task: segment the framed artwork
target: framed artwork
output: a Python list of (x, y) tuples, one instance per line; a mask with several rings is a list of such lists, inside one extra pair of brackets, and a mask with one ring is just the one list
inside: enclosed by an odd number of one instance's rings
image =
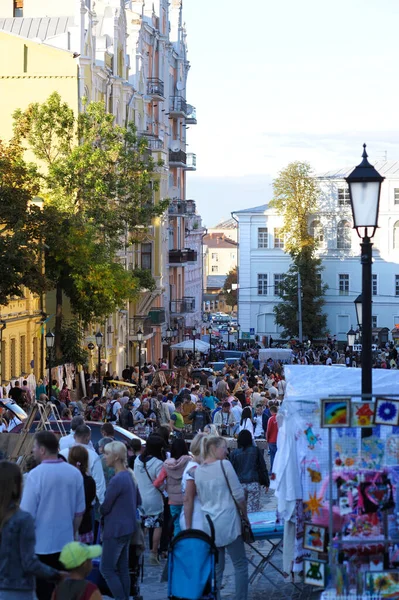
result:
[(389, 571), (367, 571), (365, 574), (365, 591), (371, 595), (383, 599), (395, 599), (399, 597), (399, 571)]
[(317, 552), (322, 553), (326, 551), (327, 531), (327, 527), (319, 525), (315, 525), (306, 521), (304, 524), (304, 534), (303, 547), (308, 550)]
[(350, 415), (351, 415), (351, 398), (331, 398), (321, 399), (321, 428), (335, 428), (350, 427), (351, 423)]
[(318, 560), (304, 559), (304, 583), (310, 585), (318, 587), (323, 588), (325, 587), (326, 579), (326, 563)]
[(377, 398), (375, 403), (374, 424), (376, 425), (380, 425), (397, 426), (399, 423), (399, 401), (386, 398)]
[(372, 427), (374, 424), (375, 402), (356, 402), (352, 404), (351, 417), (352, 427)]

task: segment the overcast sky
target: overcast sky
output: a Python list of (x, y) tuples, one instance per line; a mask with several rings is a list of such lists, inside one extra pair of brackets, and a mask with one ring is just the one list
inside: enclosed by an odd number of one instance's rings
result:
[(384, 158), (399, 159), (399, 0), (233, 0), (184, 0), (184, 17), (187, 25), (189, 58), (191, 65), (187, 89), (187, 100), (196, 106), (198, 124), (188, 130), (188, 150), (197, 153), (197, 172), (188, 174), (187, 197), (197, 200), (197, 208), (208, 228), (234, 210), (263, 204), (271, 198), (271, 182), (282, 167), (294, 160), (306, 160), (319, 172), (359, 163), (363, 141), (367, 143), (371, 162)]

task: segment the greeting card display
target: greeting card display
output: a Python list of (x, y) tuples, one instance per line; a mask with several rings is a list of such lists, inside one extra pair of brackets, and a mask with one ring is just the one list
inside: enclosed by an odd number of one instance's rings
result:
[(304, 583), (310, 585), (323, 588), (325, 587), (325, 568), (326, 566), (324, 562), (316, 560), (304, 559)]
[(375, 404), (374, 402), (357, 402), (352, 404), (352, 420), (351, 427), (369, 427), (373, 426), (374, 422)]
[(381, 425), (396, 426), (399, 424), (399, 401), (383, 398), (377, 398), (375, 405), (374, 423), (377, 425)]
[(350, 427), (351, 402), (351, 398), (335, 398), (331, 398), (321, 399), (321, 428), (331, 428)]
[(304, 523), (304, 534), (303, 547), (308, 550), (317, 552), (322, 553), (326, 551), (327, 531), (327, 527), (310, 523)]
[(378, 572), (374, 571), (368, 571), (365, 576), (365, 583), (366, 591), (371, 595), (377, 595), (379, 598), (384, 599), (390, 598), (395, 599), (399, 598), (399, 571), (382, 571)]

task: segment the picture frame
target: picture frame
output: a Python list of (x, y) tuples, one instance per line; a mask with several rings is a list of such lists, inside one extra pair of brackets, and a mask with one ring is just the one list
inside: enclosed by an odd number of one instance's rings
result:
[(399, 426), (399, 400), (393, 400), (389, 398), (379, 397), (381, 398), (376, 398), (375, 404), (374, 421), (374, 425)]
[(346, 428), (351, 426), (351, 397), (331, 397), (327, 398), (321, 399), (321, 428)]
[(310, 585), (321, 588), (324, 588), (326, 584), (326, 563), (320, 560), (314, 560), (306, 558), (304, 560), (304, 584)]
[(351, 427), (374, 427), (375, 402), (353, 402), (351, 408)]
[(382, 599), (387, 598), (399, 598), (399, 570), (385, 570), (383, 571), (366, 571), (364, 580), (365, 584), (365, 591), (374, 597), (375, 596)]
[(313, 524), (309, 522), (304, 522), (304, 531), (303, 548), (312, 551), (312, 552), (323, 553), (326, 551), (327, 543), (327, 538), (328, 530), (326, 526), (318, 525)]

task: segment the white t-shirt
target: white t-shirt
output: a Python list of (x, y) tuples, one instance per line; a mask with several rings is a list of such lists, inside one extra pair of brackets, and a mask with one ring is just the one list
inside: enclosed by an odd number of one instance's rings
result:
[(241, 415), (243, 410), (242, 407), (237, 405), (233, 405), (231, 412), (233, 415), (235, 423), (239, 423), (241, 419)]
[[(192, 528), (204, 531), (204, 517), (201, 508), (201, 504), (197, 494), (194, 499), (193, 513), (192, 518)], [(184, 496), (186, 488), (187, 481), (191, 480), (194, 481), (194, 477), (193, 474), (195, 469), (199, 466), (197, 462), (190, 460), (187, 464), (182, 477), (182, 491)], [(180, 526), (182, 530), (186, 529), (185, 517), (184, 512), (184, 505), (180, 515)], [(191, 474), (188, 472), (191, 471)]]
[(118, 401), (114, 401), (113, 405), (112, 406), (112, 413), (115, 417), (116, 416), (118, 412), (122, 407), (121, 403)]
[(260, 437), (264, 437), (264, 433), (262, 425), (262, 415), (255, 415), (254, 418), (255, 425), (254, 436), (256, 438)]
[(254, 437), (253, 424), (251, 419), (247, 418), (247, 420), (246, 418), (241, 426), (240, 424), (240, 432), (246, 429), (247, 430), (251, 432), (252, 437)]

